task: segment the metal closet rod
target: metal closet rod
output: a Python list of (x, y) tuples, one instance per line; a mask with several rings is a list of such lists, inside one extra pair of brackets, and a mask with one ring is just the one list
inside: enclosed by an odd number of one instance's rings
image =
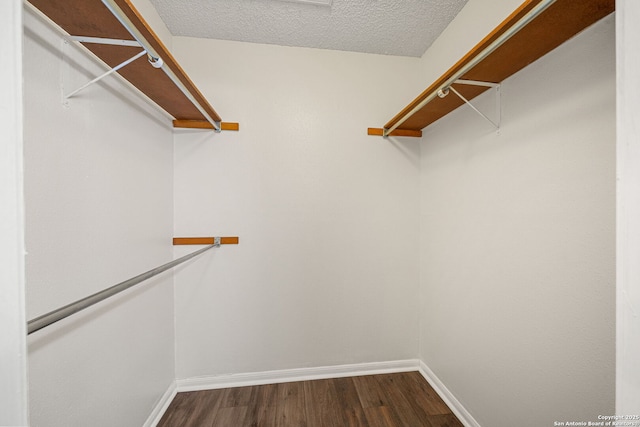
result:
[(420, 103), (388, 129), (384, 129), (383, 136), (388, 136), (414, 114), (438, 96), (438, 91), (444, 91), (474, 67), (498, 48), (520, 30), (523, 28), (557, 0), (543, 0), (533, 8), (525, 15), (497, 38), (488, 46), (468, 62), (441, 85), (433, 91)]
[(206, 247), (148, 271), (132, 278), (101, 291), (40, 316), (29, 321), (27, 325), (28, 335), (63, 319), (115, 295), (165, 271), (189, 260), (212, 248), (220, 246), (220, 239), (216, 238), (215, 243)]
[(146, 39), (126, 15), (114, 0), (101, 0), (102, 2), (116, 18), (138, 42), (153, 60), (152, 65), (157, 68), (161, 68), (170, 79), (200, 112), (214, 128), (217, 133), (221, 131), (220, 123), (215, 121), (206, 111), (171, 69), (164, 62), (155, 49), (150, 45)]

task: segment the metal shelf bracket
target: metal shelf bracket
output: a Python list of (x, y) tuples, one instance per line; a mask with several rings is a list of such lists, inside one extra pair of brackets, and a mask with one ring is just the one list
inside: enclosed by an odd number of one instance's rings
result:
[(497, 130), (500, 130), (501, 120), (501, 105), (500, 84), (498, 83), (458, 79), (452, 83), (454, 84), (458, 84), (478, 86), (489, 87), (495, 89), (495, 121), (490, 118), (476, 107), (453, 87), (452, 85), (445, 89), (438, 91), (438, 96), (442, 98), (448, 95), (449, 90), (457, 96), (466, 104), (487, 121)]
[(65, 100), (70, 98), (89, 86), (98, 82), (104, 78), (110, 75), (136, 60), (141, 57), (148, 53), (146, 50), (142, 50), (142, 51), (118, 65), (93, 79), (65, 96)]
[[(86, 88), (110, 75), (133, 62), (147, 53), (146, 49), (142, 51), (118, 65), (112, 68), (83, 85), (75, 90), (64, 96), (65, 99), (69, 99)], [(92, 37), (76, 36), (69, 36), (69, 40), (81, 43), (88, 43), (110, 45), (115, 45), (135, 47), (141, 47), (140, 43), (134, 40), (124, 40)]]

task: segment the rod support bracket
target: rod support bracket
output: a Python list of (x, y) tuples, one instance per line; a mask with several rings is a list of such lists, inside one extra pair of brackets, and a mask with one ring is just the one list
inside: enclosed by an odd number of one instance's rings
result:
[[(448, 94), (449, 89), (467, 105), (474, 111), (494, 127), (498, 131), (500, 130), (501, 120), (501, 107), (500, 84), (498, 83), (458, 79), (453, 84), (457, 84), (477, 86), (481, 86), (495, 89), (496, 101), (496, 121), (494, 121), (476, 107), (465, 97), (452, 86), (450, 86), (446, 89)], [(439, 90), (438, 92), (438, 96), (442, 97)]]
[(88, 82), (83, 85), (65, 96), (65, 99), (69, 99), (79, 92), (93, 84), (98, 82), (108, 76), (116, 72), (122, 68), (128, 65), (139, 58), (147, 54), (147, 50), (143, 50), (116, 66), (110, 69), (104, 73)]
[(218, 248), (221, 246), (221, 237), (214, 237), (214, 245), (217, 249)]
[(164, 64), (163, 59), (159, 57), (155, 57), (151, 55), (148, 55), (148, 61), (152, 67), (159, 69), (160, 67), (161, 69)]

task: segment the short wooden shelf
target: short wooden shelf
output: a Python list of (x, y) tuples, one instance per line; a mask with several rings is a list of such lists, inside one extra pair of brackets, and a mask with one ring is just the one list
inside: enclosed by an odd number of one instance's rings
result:
[[(213, 129), (213, 127), (208, 121), (196, 120), (174, 120), (173, 123), (174, 128), (179, 128), (202, 129)], [(221, 122), (220, 124), (221, 130), (232, 131), (239, 131), (240, 126), (239, 123), (227, 122)]]
[[(215, 237), (174, 237), (173, 240), (173, 245), (210, 245), (215, 243)], [(224, 245), (229, 244), (239, 244), (239, 237), (220, 237), (220, 244)]]

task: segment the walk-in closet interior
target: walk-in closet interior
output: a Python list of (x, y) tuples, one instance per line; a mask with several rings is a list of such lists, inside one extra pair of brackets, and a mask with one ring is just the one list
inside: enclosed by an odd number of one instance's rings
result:
[[(20, 183), (24, 199), (22, 300), (25, 415), (32, 427), (243, 426), (405, 425), (487, 427), (537, 427), (608, 421), (640, 414), (639, 342), (637, 268), (632, 261), (640, 240), (634, 180), (640, 167), (637, 144), (640, 66), (639, 7), (631, 0), (457, 0), (451, 1), (315, 0), (12, 0), (22, 36), (17, 42), (22, 91)], [(298, 405), (295, 418), (288, 409), (262, 409), (265, 396)], [(323, 417), (323, 404), (349, 414), (335, 422)], [(189, 395), (200, 412), (185, 407)]]

